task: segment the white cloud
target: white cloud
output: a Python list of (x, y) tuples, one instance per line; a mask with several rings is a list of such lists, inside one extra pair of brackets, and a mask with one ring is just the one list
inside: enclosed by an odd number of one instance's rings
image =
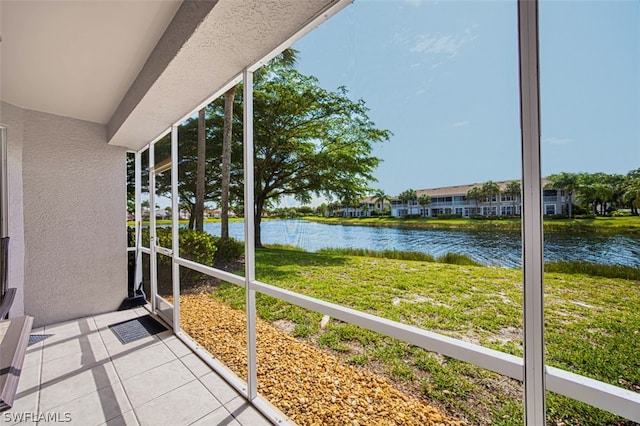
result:
[(464, 45), (476, 39), (478, 37), (472, 34), (467, 29), (463, 35), (434, 35), (426, 34), (419, 36), (419, 41), (410, 48), (410, 52), (420, 53), (447, 54), (450, 56), (456, 56)]
[(565, 145), (570, 144), (575, 142), (574, 139), (568, 138), (548, 137), (550, 138), (545, 138), (541, 141), (545, 144), (556, 145)]
[(426, 92), (425, 91), (424, 89), (420, 89), (414, 94), (419, 95), (420, 95)]
[(469, 121), (458, 121), (460, 122), (456, 122), (450, 125), (450, 127), (467, 127), (471, 124), (470, 123)]

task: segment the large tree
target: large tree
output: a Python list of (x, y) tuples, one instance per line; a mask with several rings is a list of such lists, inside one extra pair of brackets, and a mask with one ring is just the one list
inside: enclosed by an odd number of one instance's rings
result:
[[(261, 247), (260, 223), (264, 209), (288, 195), (304, 203), (310, 202), (313, 195), (340, 200), (362, 198), (370, 189), (368, 185), (376, 180), (372, 173), (381, 160), (372, 155), (374, 144), (388, 140), (391, 134), (388, 130), (377, 129), (368, 116), (368, 111), (363, 100), (351, 101), (345, 87), (331, 92), (320, 87), (315, 77), (307, 76), (276, 62), (255, 75), (253, 95), (255, 160), (254, 165), (254, 207), (256, 246)], [(207, 138), (214, 142), (207, 145), (205, 200), (220, 196), (221, 155), (224, 125), (224, 100), (220, 99), (207, 106)], [(187, 208), (193, 208), (195, 200), (196, 119), (181, 126), (179, 141), (179, 190), (182, 203)], [(231, 185), (230, 198), (242, 207), (242, 138), (242, 85), (236, 90), (233, 112), (234, 122), (232, 134)], [(165, 193), (169, 182), (163, 182)]]
[(323, 195), (330, 199), (360, 199), (369, 189), (369, 183), (376, 180), (372, 174), (381, 160), (372, 155), (373, 145), (389, 139), (390, 131), (378, 129), (367, 115), (368, 110), (363, 100), (350, 100), (347, 91), (343, 86), (333, 93), (320, 87), (316, 78), (304, 75), (293, 69), (277, 67), (270, 72), (262, 73), (255, 81), (253, 95), (254, 99), (255, 185), (254, 189), (255, 201), (254, 209), (256, 246), (261, 246), (260, 224), (264, 207), (278, 201), (285, 196), (290, 196), (304, 203), (310, 202), (312, 195)]

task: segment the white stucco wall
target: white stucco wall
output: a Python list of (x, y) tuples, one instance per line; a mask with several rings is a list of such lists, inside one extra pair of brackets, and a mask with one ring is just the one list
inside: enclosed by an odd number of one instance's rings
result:
[(5, 102), (0, 102), (0, 124), (7, 127), (8, 153), (7, 171), (8, 193), (9, 197), (8, 210), (8, 234), (10, 238), (9, 249), (9, 268), (8, 287), (12, 287), (18, 290), (9, 314), (11, 318), (24, 315), (24, 235), (23, 202), (22, 160), (23, 146), (23, 110)]
[(106, 143), (106, 126), (24, 109), (23, 177), (25, 265), (24, 308), (26, 314), (34, 316), (34, 325), (38, 326), (108, 311), (115, 310), (126, 295), (127, 289), (125, 216), (126, 218), (126, 173), (125, 164), (126, 152), (124, 148), (111, 146)]

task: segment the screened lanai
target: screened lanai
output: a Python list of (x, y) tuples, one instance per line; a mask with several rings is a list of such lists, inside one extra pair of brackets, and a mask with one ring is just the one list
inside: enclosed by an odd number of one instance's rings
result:
[[(295, 381), (286, 381), (275, 362), (288, 346), (297, 348), (296, 340), (272, 340), (257, 311), (260, 301), (274, 300), (291, 310), (304, 309), (320, 318), (353, 326), (362, 335), (371, 332), (493, 374), (496, 382), (510, 380), (525, 418), (506, 418), (507, 424), (542, 425), (550, 415), (546, 401), (559, 395), (601, 409), (625, 421), (640, 422), (640, 395), (622, 382), (613, 383), (548, 365), (545, 341), (545, 293), (541, 123), (539, 2), (531, 1), (512, 2), (511, 25), (517, 29), (511, 41), (515, 67), (504, 72), (517, 83), (517, 151), (522, 192), (521, 263), (515, 292), (522, 324), (514, 333), (521, 352), (504, 350), (398, 318), (389, 318), (351, 303), (331, 299), (331, 289), (319, 295), (263, 279), (261, 251), (255, 252), (256, 218), (250, 213), (256, 204), (256, 157), (255, 128), (260, 117), (254, 109), (256, 76), (270, 60), (314, 32), (316, 28), (349, 11), (351, 1), (275, 2), (171, 2), (154, 12), (165, 17), (147, 44), (143, 57), (116, 99), (101, 111), (89, 111), (82, 96), (72, 99), (76, 109), (59, 109), (15, 92), (4, 94), (1, 122), (7, 125), (9, 146), (9, 192), (13, 191), (8, 234), (15, 240), (12, 282), (22, 291), (13, 314), (35, 316), (37, 327), (113, 311), (127, 294), (126, 254), (136, 258), (133, 286), (143, 282), (149, 310), (167, 324), (177, 338), (274, 424), (296, 423), (296, 412), (313, 410), (308, 394), (299, 394), (288, 407), (264, 390), (295, 389)], [(193, 124), (200, 110), (222, 99), (233, 87), (242, 107), (235, 111), (234, 139), (240, 142), (231, 171), (236, 180), (237, 220), (244, 249), (242, 265), (232, 271), (193, 256), (180, 230), (188, 216), (184, 207), (188, 197), (180, 189), (193, 157)], [(194, 304), (194, 291), (185, 284), (193, 275), (216, 280), (218, 287), (241, 289), (242, 303)], [(128, 245), (123, 224), (126, 196), (124, 163), (128, 158), (133, 173), (128, 182), (133, 194)], [(3, 0), (3, 76), (8, 45), (6, 12), (21, 9)], [(68, 255), (60, 247), (68, 244), (70, 232), (80, 227), (76, 245)], [(210, 335), (192, 332), (204, 317), (211, 323)], [(216, 339), (225, 343), (218, 353), (207, 345), (217, 324)], [(310, 383), (327, 381), (320, 368), (317, 377), (305, 377)], [(351, 401), (349, 393), (327, 396), (341, 400)], [(344, 285), (357, 287), (362, 282), (350, 278)], [(213, 153), (212, 162), (220, 162), (221, 151)], [(37, 12), (23, 9), (23, 20)], [(55, 256), (51, 263), (39, 264), (46, 256)], [(42, 214), (48, 201), (51, 215)], [(465, 3), (455, 4), (463, 15)], [(309, 274), (322, 274), (309, 265)], [(96, 234), (95, 222), (104, 225)], [(279, 264), (283, 275), (287, 264)], [(399, 303), (407, 302), (400, 293)], [(298, 369), (299, 377), (308, 370)]]
[[(517, 24), (519, 29), (517, 42), (519, 67), (519, 105), (520, 109), (523, 210), (522, 242), (523, 252), (522, 278), (523, 286), (521, 310), (524, 317), (524, 356), (520, 357), (466, 341), (449, 337), (431, 330), (388, 319), (338, 303), (332, 303), (317, 297), (279, 287), (256, 277), (256, 264), (254, 216), (245, 214), (240, 238), (245, 241), (244, 268), (240, 273), (233, 273), (199, 263), (182, 255), (179, 233), (180, 217), (184, 213), (178, 181), (186, 154), (182, 153), (181, 137), (187, 137), (185, 127), (189, 118), (197, 116), (197, 111), (217, 99), (239, 82), (242, 89), (242, 143), (244, 163), (241, 171), (245, 183), (241, 200), (245, 206), (254, 206), (254, 136), (253, 84), (254, 73), (269, 59), (302, 38), (317, 22), (285, 41), (267, 57), (245, 69), (228, 84), (213, 93), (211, 97), (188, 112), (178, 121), (140, 151), (129, 153), (135, 159), (136, 193), (135, 222), (143, 220), (142, 204), (155, 207), (160, 197), (170, 201), (171, 223), (171, 244), (155, 235), (165, 226), (156, 224), (157, 213), (148, 212), (150, 240), (142, 243), (150, 285), (152, 309), (158, 311), (172, 325), (177, 336), (200, 354), (203, 359), (223, 373), (235, 388), (268, 412), (260, 400), (258, 370), (275, 368), (266, 360), (258, 361), (260, 334), (257, 330), (256, 295), (267, 295), (292, 305), (320, 313), (327, 318), (338, 320), (474, 365), (524, 383), (524, 404), (527, 424), (544, 424), (546, 416), (545, 400), (549, 391), (575, 399), (636, 421), (640, 412), (638, 394), (631, 391), (568, 371), (545, 365), (544, 338), (543, 254), (540, 114), (538, 48), (538, 6), (536, 2), (518, 2)], [(183, 319), (194, 309), (180, 284), (181, 276), (185, 271), (198, 272), (244, 289), (244, 315), (241, 328), (229, 332), (227, 339), (244, 341), (240, 365), (245, 364), (247, 368), (220, 365), (224, 357), (209, 352), (202, 337), (189, 335), (190, 324)], [(323, 21), (338, 13), (346, 4), (340, 3), (319, 19)], [(163, 280), (155, 272), (159, 264), (170, 259), (171, 268), (163, 268)], [(153, 193), (159, 179), (165, 182), (162, 194)], [(157, 160), (158, 152), (168, 161)], [(281, 421), (281, 417), (271, 416), (272, 420)]]

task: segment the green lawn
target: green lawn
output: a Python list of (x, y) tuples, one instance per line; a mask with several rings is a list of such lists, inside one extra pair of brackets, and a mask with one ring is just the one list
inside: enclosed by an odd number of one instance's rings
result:
[[(474, 342), (516, 355), (522, 356), (522, 295), (520, 270), (347, 255), (338, 253), (312, 253), (280, 248), (256, 250), (257, 278), (261, 281), (383, 317)], [(342, 356), (345, 362), (380, 369), (391, 378), (437, 402), (453, 413), (460, 413), (473, 424), (519, 424), (522, 417), (522, 384), (474, 366), (425, 351), (394, 339), (334, 320), (323, 330), (319, 329), (320, 315), (261, 294), (257, 296), (258, 315), (269, 321), (286, 319), (295, 323), (294, 334), (301, 338), (311, 339)], [(637, 310), (640, 305), (640, 281), (597, 277), (578, 274), (545, 273), (546, 309), (545, 313), (547, 364), (565, 369), (636, 391), (640, 390), (640, 319)], [(550, 423), (591, 425), (630, 424), (605, 412), (556, 395), (549, 395), (548, 411), (553, 416)], [(224, 284), (214, 295), (240, 309), (244, 307), (243, 289)]]

